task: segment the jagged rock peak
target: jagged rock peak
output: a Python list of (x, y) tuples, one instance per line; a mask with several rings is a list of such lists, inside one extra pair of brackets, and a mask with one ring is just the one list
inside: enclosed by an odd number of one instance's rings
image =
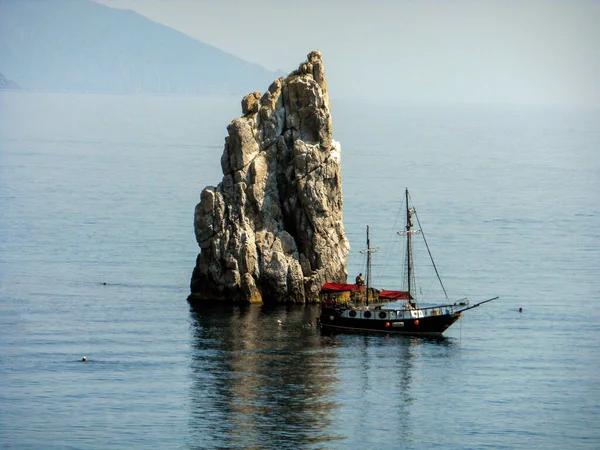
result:
[(249, 303), (312, 302), (317, 300), (320, 287), (325, 282), (345, 282), (347, 278), (347, 260), (349, 245), (344, 232), (342, 213), (341, 148), (332, 137), (332, 125), (324, 65), (319, 51), (312, 51), (296, 71), (274, 81), (263, 95), (255, 91), (242, 99), (242, 117), (233, 120), (229, 125), (221, 162), (223, 179), (217, 186), (205, 186), (195, 210), (194, 227), (200, 250), (192, 276), (190, 301), (215, 300)]

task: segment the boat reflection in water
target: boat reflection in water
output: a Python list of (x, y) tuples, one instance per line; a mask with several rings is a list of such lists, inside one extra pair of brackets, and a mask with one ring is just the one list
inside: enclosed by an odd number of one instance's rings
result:
[[(190, 410), (190, 448), (277, 448), (332, 447), (363, 441), (382, 413), (399, 426), (411, 426), (408, 411), (414, 397), (412, 385), (414, 367), (413, 362), (423, 352), (448, 354), (453, 341), (443, 338), (435, 340), (397, 336), (342, 335), (324, 332), (311, 325), (319, 309), (315, 306), (299, 306), (268, 309), (258, 306), (239, 307), (215, 305), (204, 305), (191, 309), (192, 339)], [(373, 414), (358, 425), (358, 414)], [(369, 446), (378, 440), (378, 436), (368, 436)]]

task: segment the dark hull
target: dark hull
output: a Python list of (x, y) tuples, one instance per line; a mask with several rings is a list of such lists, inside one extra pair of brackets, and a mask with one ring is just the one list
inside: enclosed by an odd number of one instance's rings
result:
[(334, 308), (322, 308), (319, 320), (321, 327), (328, 329), (369, 332), (377, 332), (395, 334), (426, 336), (439, 336), (461, 317), (460, 313), (443, 314), (434, 316), (423, 317), (416, 319), (394, 319), (384, 320), (380, 319), (350, 318), (341, 316), (342, 310)]

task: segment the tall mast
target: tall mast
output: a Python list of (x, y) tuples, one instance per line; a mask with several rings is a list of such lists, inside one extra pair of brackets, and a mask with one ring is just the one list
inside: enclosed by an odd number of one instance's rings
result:
[(405, 192), (406, 210), (406, 216), (407, 220), (406, 225), (407, 247), (406, 249), (407, 253), (406, 255), (407, 267), (407, 284), (409, 296), (409, 303), (410, 300), (412, 288), (411, 284), (412, 266), (411, 237), (411, 218), (410, 213), (408, 193), (407, 187)]
[(366, 233), (367, 241), (367, 263), (366, 286), (366, 304), (368, 307), (369, 303), (369, 290), (371, 274), (371, 258), (370, 243), (369, 230), (369, 226), (367, 225)]

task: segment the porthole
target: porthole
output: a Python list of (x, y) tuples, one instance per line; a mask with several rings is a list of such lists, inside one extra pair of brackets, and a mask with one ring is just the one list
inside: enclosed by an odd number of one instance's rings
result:
[(370, 311), (365, 311), (364, 313), (364, 317), (368, 319), (369, 318), (370, 318), (372, 314), (371, 313)]
[(385, 312), (380, 312), (379, 314), (379, 318), (381, 319), (385, 319), (387, 317), (387, 313)]
[(353, 318), (356, 317), (356, 313), (357, 315), (356, 311), (350, 311), (349, 313), (349, 317)]

